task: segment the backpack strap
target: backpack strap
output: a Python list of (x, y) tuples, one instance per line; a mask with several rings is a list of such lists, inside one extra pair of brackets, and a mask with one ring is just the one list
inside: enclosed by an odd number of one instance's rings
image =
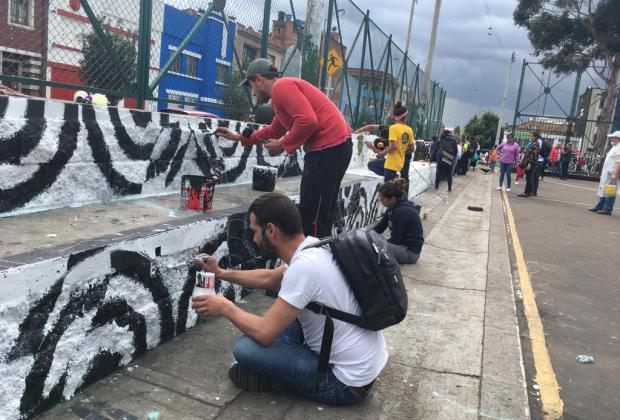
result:
[(318, 369), (320, 373), (326, 373), (329, 367), (329, 361), (333, 340), (334, 327), (332, 317), (342, 321), (356, 325), (364, 329), (364, 320), (359, 316), (354, 315), (328, 307), (316, 302), (311, 302), (305, 307), (308, 309), (317, 314), (321, 314), (325, 315), (325, 320), (324, 329), (319, 357), (319, 364)]

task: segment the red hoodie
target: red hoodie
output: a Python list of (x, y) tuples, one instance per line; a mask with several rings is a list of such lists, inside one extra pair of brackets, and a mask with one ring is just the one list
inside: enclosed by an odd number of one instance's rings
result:
[(318, 151), (342, 144), (350, 137), (352, 130), (334, 103), (316, 87), (302, 79), (285, 77), (277, 80), (274, 84), (272, 92), (272, 106), (276, 115), (270, 125), (254, 132), (249, 139), (242, 137), (242, 145), (249, 145), (258, 144), (269, 139), (278, 139), (285, 135), (282, 143), (284, 151), (291, 153), (303, 145), (306, 152)]

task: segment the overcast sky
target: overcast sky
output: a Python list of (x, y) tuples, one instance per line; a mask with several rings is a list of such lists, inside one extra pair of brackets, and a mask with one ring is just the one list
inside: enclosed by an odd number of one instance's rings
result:
[[(489, 109), (499, 112), (511, 52), (515, 51), (517, 59), (515, 63), (505, 118), (512, 118), (523, 58), (531, 59), (531, 47), (525, 30), (515, 27), (512, 16), (517, 0), (488, 0), (492, 22), (487, 17), (483, 0), (443, 0), (432, 73), (432, 78), (442, 84), (449, 94), (444, 115), (444, 123), (448, 126), (464, 125), (475, 113)], [(395, 41), (404, 48), (411, 2), (407, 0), (356, 0), (357, 4), (364, 9), (370, 9), (370, 16), (385, 32), (393, 34)], [(431, 0), (418, 0), (415, 11), (410, 51), (414, 61), (425, 67), (435, 1)], [(506, 50), (500, 48), (495, 38), (488, 35), (490, 25), (503, 41)]]

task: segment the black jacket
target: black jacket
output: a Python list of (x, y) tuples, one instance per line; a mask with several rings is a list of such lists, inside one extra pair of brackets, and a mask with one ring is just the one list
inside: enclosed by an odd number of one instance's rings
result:
[(410, 251), (420, 254), (424, 240), (422, 222), (414, 203), (404, 198), (397, 202), (395, 207), (386, 211), (381, 219), (374, 229), (377, 233), (383, 233), (388, 226), (391, 232), (391, 237), (388, 241), (392, 244), (406, 246)]
[(455, 160), (458, 150), (457, 143), (453, 136), (447, 136), (441, 138), (438, 142), (435, 150), (435, 154), (434, 161), (438, 162), (442, 162), (442, 152), (445, 151), (449, 154), (454, 156)]

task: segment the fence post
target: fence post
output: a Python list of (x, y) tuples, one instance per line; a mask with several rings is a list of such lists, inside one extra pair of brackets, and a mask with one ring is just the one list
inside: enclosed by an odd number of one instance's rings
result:
[(368, 30), (369, 11), (368, 9), (364, 19), (364, 31), (362, 47), (362, 53), (360, 69), (359, 73), (357, 97), (356, 102), (356, 108), (354, 120), (354, 125), (356, 128), (359, 124), (359, 116), (361, 95), (362, 91), (363, 77), (366, 49), (367, 42)]
[[(582, 75), (582, 71), (578, 71), (577, 73), (573, 95), (570, 114), (569, 117), (567, 134), (565, 143), (569, 143), (572, 136), (573, 124), (575, 120), (576, 115), (575, 115), (578, 99), (581, 79)], [(581, 144), (581, 149), (583, 149), (583, 144)]]
[(389, 70), (389, 66), (392, 60), (391, 51), (392, 36), (390, 33), (387, 45), (387, 57), (385, 65), (382, 83), (381, 99), (380, 108), (382, 117), (383, 115), (383, 111), (385, 104), (385, 96), (387, 85), (387, 75)]
[(264, 12), (262, 29), (261, 50), (261, 58), (267, 58), (268, 47), (269, 37), (269, 32), (271, 16), (271, 0), (264, 0)]
[(332, 23), (333, 11), (335, 0), (329, 0), (328, 7), (327, 21), (327, 25), (326, 29), (324, 33), (323, 52), (323, 64), (321, 69), (320, 82), (320, 88), (323, 93), (326, 93), (327, 72), (329, 53), (330, 46), (331, 42), (331, 29)]
[(525, 59), (524, 58), (523, 62), (521, 75), (520, 80), (518, 93), (515, 108), (512, 130), (513, 134), (515, 133), (516, 128), (517, 120), (520, 115), (520, 103), (522, 92), (523, 85), (527, 63)]
[(139, 36), (138, 45), (137, 81), (137, 93), (136, 97), (139, 109), (144, 109), (145, 105), (145, 101), (147, 94), (149, 78), (150, 58), (150, 41), (152, 21), (152, 0), (140, 0)]

